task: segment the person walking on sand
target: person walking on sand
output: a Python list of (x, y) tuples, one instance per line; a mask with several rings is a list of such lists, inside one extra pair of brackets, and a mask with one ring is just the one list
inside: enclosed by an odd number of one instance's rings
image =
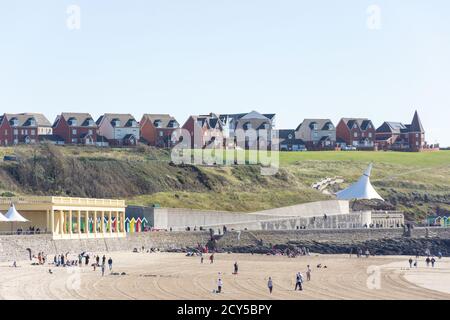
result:
[(296, 291), (298, 287), (299, 291), (302, 291), (303, 290), (302, 285), (303, 281), (303, 277), (301, 273), (299, 271), (296, 275), (296, 280), (295, 291)]
[(101, 268), (102, 274), (102, 278), (104, 276), (105, 270), (105, 264), (102, 264)]
[(214, 253), (212, 253), (210, 257), (210, 264), (213, 264), (214, 262)]
[(112, 272), (113, 261), (111, 257), (108, 259), (108, 264), (110, 272)]
[(311, 273), (312, 269), (311, 271), (310, 265), (307, 265), (307, 269), (306, 273), (307, 281), (310, 281), (311, 279)]
[(433, 269), (435, 265), (435, 263), (436, 261), (434, 257), (433, 256), (431, 260), (430, 260), (432, 267)]
[(429, 267), (430, 263), (431, 262), (430, 257), (427, 257), (425, 261), (426, 262), (426, 266)]
[(237, 275), (238, 273), (238, 264), (236, 261), (234, 264), (234, 274)]
[(413, 264), (413, 259), (411, 258), (410, 257), (409, 262), (410, 268), (412, 268)]
[(201, 254), (201, 258), (200, 261), (201, 259), (201, 264), (203, 264), (204, 260), (203, 254), (202, 256)]
[(107, 256), (103, 255), (102, 260), (102, 264), (105, 264), (106, 262), (106, 257)]
[(219, 274), (219, 275), (217, 283), (217, 293), (221, 293), (222, 291), (223, 283), (220, 273)]
[(269, 290), (269, 293), (272, 294), (273, 288), (273, 282), (271, 277), (269, 277), (267, 285)]

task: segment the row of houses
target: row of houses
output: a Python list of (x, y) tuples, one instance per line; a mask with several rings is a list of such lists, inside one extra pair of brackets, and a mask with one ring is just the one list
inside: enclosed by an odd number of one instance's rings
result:
[(362, 118), (342, 118), (336, 127), (330, 119), (305, 119), (296, 129), (282, 130), (279, 131), (280, 143), (280, 150), (288, 151), (292, 151), (305, 149), (310, 150), (330, 150), (338, 148), (344, 149), (349, 148), (361, 150), (372, 150), (376, 149), (383, 150), (410, 151), (421, 151), (435, 147), (427, 144), (425, 140), (425, 131), (417, 111), (416, 111), (410, 124), (404, 124), (400, 122), (384, 122), (380, 127), (376, 128), (370, 119)]
[[(252, 129), (258, 132), (262, 130), (267, 134), (265, 141), (271, 144), (276, 143), (281, 151), (309, 150), (329, 150), (340, 148), (374, 149), (420, 151), (428, 147), (425, 141), (425, 132), (416, 110), (411, 125), (398, 122), (385, 122), (377, 129), (371, 120), (359, 118), (342, 118), (336, 127), (330, 119), (306, 119), (295, 129), (275, 130), (275, 114), (262, 114), (254, 110), (248, 113), (234, 114), (221, 114), (193, 115), (189, 117), (183, 126), (170, 114), (144, 114), (139, 122), (130, 114), (117, 114), (107, 113), (101, 116), (95, 121), (89, 113), (60, 113), (52, 124), (43, 114), (35, 113), (3, 114), (0, 118), (0, 145), (32, 144), (46, 141), (56, 144), (67, 144), (109, 146), (135, 146), (139, 142), (158, 147), (169, 148), (179, 142), (173, 135), (174, 130), (182, 128), (189, 133), (191, 148), (203, 148), (214, 143), (226, 142), (229, 148), (236, 147), (236, 134), (240, 129), (242, 133)], [(246, 147), (251, 148), (260, 146), (260, 140), (245, 140)], [(273, 141), (272, 137), (277, 137), (277, 142)], [(218, 135), (225, 139), (217, 139)]]

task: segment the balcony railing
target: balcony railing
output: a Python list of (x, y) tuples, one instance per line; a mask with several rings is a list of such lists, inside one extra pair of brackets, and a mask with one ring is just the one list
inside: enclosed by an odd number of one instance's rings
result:
[(0, 204), (52, 204), (61, 205), (102, 206), (125, 207), (125, 200), (111, 199), (80, 198), (64, 197), (55, 197), (47, 196), (40, 197), (34, 196), (26, 197), (0, 197)]

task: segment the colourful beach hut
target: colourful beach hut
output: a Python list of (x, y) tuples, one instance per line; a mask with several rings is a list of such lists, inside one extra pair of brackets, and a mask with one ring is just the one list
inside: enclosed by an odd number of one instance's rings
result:
[(128, 232), (133, 233), (135, 232), (135, 229), (136, 221), (134, 217), (130, 220), (130, 228), (129, 226), (130, 231)]

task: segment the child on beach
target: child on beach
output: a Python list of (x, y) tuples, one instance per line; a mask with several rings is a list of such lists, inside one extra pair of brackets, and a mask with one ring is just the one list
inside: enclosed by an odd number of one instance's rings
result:
[(273, 282), (271, 277), (269, 277), (267, 287), (268, 285), (269, 293), (272, 294), (273, 288)]
[(217, 283), (217, 293), (221, 293), (222, 291), (223, 283), (220, 272), (219, 275), (219, 277)]
[(307, 265), (307, 272), (306, 270), (307, 281), (310, 281), (311, 279), (311, 270), (310, 265)]

